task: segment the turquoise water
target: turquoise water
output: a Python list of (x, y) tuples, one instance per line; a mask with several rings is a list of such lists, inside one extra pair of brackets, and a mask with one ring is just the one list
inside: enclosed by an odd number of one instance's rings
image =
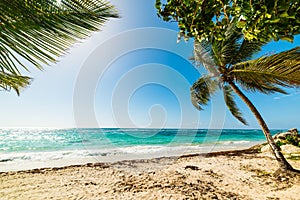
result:
[[(24, 166), (28, 163), (32, 163), (36, 162), (47, 163), (51, 161), (57, 161), (72, 160), (73, 163), (80, 160), (82, 162), (88, 158), (92, 158), (98, 161), (112, 161), (126, 159), (146, 158), (193, 153), (203, 153), (218, 150), (237, 149), (249, 147), (255, 144), (264, 142), (265, 138), (261, 130), (211, 130), (201, 129), (197, 130), (185, 129), (101, 129), (96, 129), (0, 129), (0, 171), (7, 170), (13, 166)], [(280, 132), (283, 130), (273, 130), (272, 133)]]

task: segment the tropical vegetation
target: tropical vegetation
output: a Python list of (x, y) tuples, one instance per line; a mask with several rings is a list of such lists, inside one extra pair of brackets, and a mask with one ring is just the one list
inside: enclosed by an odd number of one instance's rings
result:
[(281, 140), (276, 141), (276, 145), (280, 147), (280, 146), (284, 145), (289, 144), (300, 147), (300, 141), (298, 137), (296, 136), (294, 136), (288, 135), (283, 141)]
[(285, 39), (283, 40), (293, 41), (295, 35), (300, 34), (300, 2), (297, 0), (235, 0), (170, 0), (164, 1), (160, 0), (156, 0), (156, 6), (158, 14), (164, 21), (174, 21), (178, 22), (179, 31), (179, 36), (183, 36), (186, 38), (193, 37), (199, 41), (206, 40), (213, 37), (219, 40), (223, 40), (229, 22), (236, 19), (236, 24), (247, 40), (263, 40), (263, 41), (271, 39), (276, 40)]
[(22, 75), (32, 67), (42, 70), (44, 65), (56, 62), (58, 57), (65, 53), (74, 43), (86, 38), (93, 32), (100, 30), (104, 22), (111, 18), (119, 17), (114, 7), (108, 3), (101, 0), (9, 0), (1, 0), (0, 5), (0, 87), (5, 90), (14, 90), (19, 94), (20, 90), (30, 84), (32, 78)]
[(213, 95), (219, 90), (222, 90), (225, 102), (232, 115), (245, 125), (248, 123), (243, 117), (235, 102), (234, 93), (238, 95), (241, 99), (249, 108), (256, 118), (282, 170), (297, 171), (286, 160), (270, 133), (268, 126), (255, 106), (244, 93), (244, 91), (257, 92), (268, 94), (277, 92), (286, 94), (284, 87), (300, 87), (300, 47), (272, 55), (253, 59), (253, 55), (261, 50), (261, 47), (271, 40), (287, 39), (292, 42), (294, 35), (299, 33), (299, 3), (298, 1), (277, 1), (269, 2), (256, 0), (250, 1), (225, 1), (220, 0), (216, 1), (208, 0), (194, 1), (170, 0), (164, 5), (158, 0), (156, 4), (159, 14), (165, 21), (176, 20), (180, 29), (179, 36), (187, 39), (190, 37), (195, 37), (194, 50), (194, 59), (196, 64), (205, 68), (208, 73), (202, 76), (195, 82), (191, 88), (191, 99), (194, 106), (200, 110), (203, 109), (203, 105), (207, 105)]
[(198, 81), (191, 87), (191, 96), (192, 102), (198, 109), (202, 109), (202, 106), (207, 104), (212, 96), (217, 90), (221, 89), (224, 95), (225, 102), (232, 115), (244, 124), (247, 124), (236, 104), (234, 98), (234, 92), (241, 98), (254, 114), (260, 125), (277, 159), (281, 165), (281, 169), (293, 170), (292, 166), (286, 161), (271, 135), (268, 127), (261, 115), (254, 105), (245, 95), (239, 86), (245, 91), (255, 92), (257, 91), (266, 94), (277, 92), (286, 94), (282, 87), (291, 87), (300, 85), (300, 47), (276, 54), (268, 56), (264, 56), (257, 59), (251, 59), (253, 54), (259, 51), (264, 43), (257, 41), (250, 42), (244, 39), (242, 34), (234, 30), (234, 24), (228, 28), (228, 32), (226, 40), (220, 41), (214, 39), (210, 42), (196, 42), (194, 48), (194, 60), (206, 68), (209, 73), (200, 77)]

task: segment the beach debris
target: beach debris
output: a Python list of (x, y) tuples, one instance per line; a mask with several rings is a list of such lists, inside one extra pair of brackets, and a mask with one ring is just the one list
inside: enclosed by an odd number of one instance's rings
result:
[(186, 168), (185, 169), (198, 170), (199, 170), (199, 167), (198, 166), (188, 165), (184, 167)]

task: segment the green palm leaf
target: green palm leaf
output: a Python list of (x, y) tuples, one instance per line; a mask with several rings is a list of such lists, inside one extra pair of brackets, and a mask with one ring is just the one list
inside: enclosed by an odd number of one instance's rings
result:
[[(229, 65), (235, 64), (252, 58), (253, 55), (261, 50), (261, 47), (267, 43), (266, 41), (261, 41), (257, 40), (249, 41), (245, 40), (242, 33), (235, 27), (234, 20), (228, 27), (226, 32), (225, 32), (222, 40), (218, 40), (213, 37), (211, 42), (206, 41), (198, 42), (196, 41), (194, 45), (194, 55), (193, 60), (194, 60), (201, 64), (212, 74), (218, 75), (225, 70), (220, 68), (226, 68)], [(219, 71), (217, 70), (219, 67)]]
[(224, 67), (231, 62), (232, 59), (235, 58), (234, 56), (238, 50), (239, 46), (239, 42), (241, 39), (243, 35), (237, 30), (234, 21), (230, 24), (229, 24), (227, 29), (225, 33), (224, 34), (224, 39), (220, 40), (213, 38), (211, 43), (214, 60), (215, 60), (218, 67)]
[(300, 47), (296, 47), (296, 48), (283, 52), (266, 57), (262, 57), (257, 59), (238, 63), (232, 66), (229, 73), (238, 82), (242, 85), (245, 89), (255, 91), (260, 91), (265, 93), (272, 92), (285, 92), (279, 87), (296, 87), (300, 86)]
[(0, 72), (0, 87), (5, 90), (9, 90), (14, 89), (19, 96), (20, 92), (20, 89), (24, 88), (28, 85), (30, 84), (31, 78), (26, 76), (22, 76), (14, 74), (10, 74), (2, 72)]
[(86, 38), (94, 31), (98, 31), (107, 19), (113, 17), (117, 17), (116, 11), (113, 6), (101, 0), (33, 0), (29, 1), (11, 0), (1, 0), (0, 5), (0, 69), (2, 72), (16, 74), (20, 75), (18, 67), (22, 67), (27, 70), (30, 68), (21, 61), (24, 59), (30, 62), (31, 64), (39, 69), (42, 69), (42, 64), (48, 64), (56, 62), (57, 57), (65, 53), (67, 49), (71, 47), (76, 42)]
[(247, 124), (246, 120), (242, 117), (242, 114), (238, 108), (234, 100), (233, 92), (230, 86), (227, 85), (223, 87), (223, 93), (225, 102), (228, 108), (232, 115), (236, 118), (241, 122), (246, 125), (248, 125)]
[(219, 83), (217, 80), (218, 79), (212, 79), (212, 77), (208, 76), (204, 76), (200, 78), (193, 84), (193, 85), (190, 90), (191, 95), (191, 99), (192, 103), (198, 110), (202, 110), (202, 105), (207, 105), (210, 100), (211, 96), (217, 91)]
[(234, 64), (245, 61), (251, 59), (254, 54), (260, 52), (263, 45), (267, 44), (267, 42), (266, 41), (254, 40), (250, 41), (243, 39), (236, 52), (232, 55), (232, 59), (230, 62), (230, 64)]

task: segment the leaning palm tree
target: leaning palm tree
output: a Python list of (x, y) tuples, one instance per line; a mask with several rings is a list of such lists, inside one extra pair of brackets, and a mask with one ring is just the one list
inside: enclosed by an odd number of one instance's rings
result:
[(21, 71), (29, 71), (29, 65), (42, 69), (42, 65), (56, 62), (57, 57), (60, 56), (77, 41), (87, 38), (92, 32), (100, 30), (101, 27), (108, 18), (117, 17), (117, 13), (114, 7), (108, 3), (101, 0), (9, 0), (0, 0), (0, 87), (5, 90), (14, 89), (19, 95), (19, 90), (27, 86), (30, 82), (31, 78), (27, 76), (22, 76)]
[(194, 59), (196, 63), (204, 66), (209, 73), (201, 77), (195, 82), (191, 88), (191, 99), (194, 106), (201, 110), (203, 105), (207, 105), (212, 95), (220, 89), (223, 91), (224, 99), (226, 104), (233, 116), (246, 125), (247, 123), (238, 108), (234, 100), (234, 92), (239, 96), (250, 109), (256, 118), (276, 158), (280, 165), (280, 169), (295, 171), (291, 165), (286, 160), (271, 135), (268, 127), (258, 110), (253, 104), (245, 95), (239, 87), (246, 91), (256, 92), (256, 91), (268, 94), (277, 92), (286, 94), (282, 87), (295, 87), (300, 86), (300, 46), (291, 50), (268, 56), (264, 56), (257, 59), (251, 59), (254, 54), (260, 51), (265, 42), (261, 41), (248, 41), (243, 38), (243, 34), (236, 29), (234, 25), (230, 25), (226, 31), (224, 40), (220, 40), (213, 39), (209, 42), (204, 41), (200, 42), (195, 41), (194, 48)]

